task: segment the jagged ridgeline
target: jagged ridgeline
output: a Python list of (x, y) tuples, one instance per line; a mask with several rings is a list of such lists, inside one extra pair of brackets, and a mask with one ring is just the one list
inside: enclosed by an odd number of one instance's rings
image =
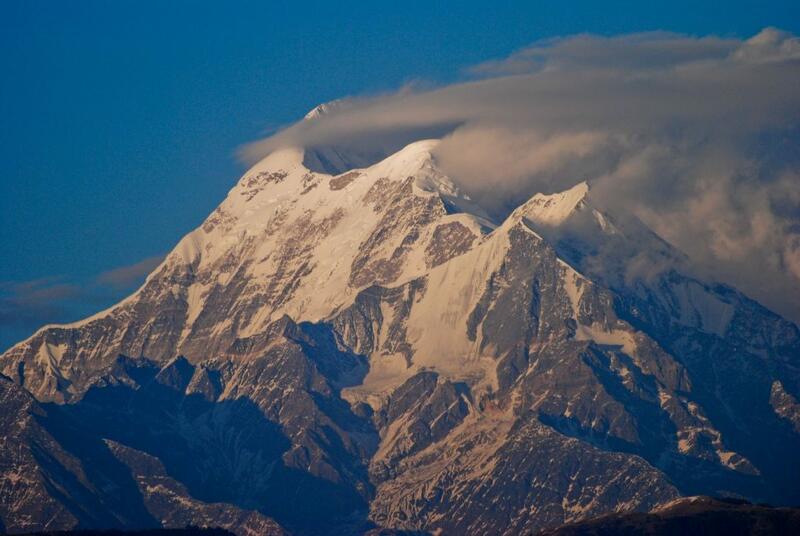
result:
[(800, 335), (796, 327), (731, 288), (695, 279), (675, 268), (637, 279), (625, 270), (631, 257), (679, 260), (683, 257), (641, 223), (600, 211), (586, 182), (558, 194), (537, 194), (502, 221), (494, 221), (436, 167), (434, 139), (415, 142), (376, 164), (333, 175), (310, 170), (302, 149), (278, 150), (249, 170), (205, 222), (182, 240), (137, 292), (108, 310), (75, 324), (45, 327), (1, 356), (0, 528), (13, 533), (45, 529), (216, 526), (237, 534), (360, 534), (380, 527), (462, 534), (519, 534), (611, 512), (647, 511), (686, 495), (730, 495), (777, 504), (800, 504)]

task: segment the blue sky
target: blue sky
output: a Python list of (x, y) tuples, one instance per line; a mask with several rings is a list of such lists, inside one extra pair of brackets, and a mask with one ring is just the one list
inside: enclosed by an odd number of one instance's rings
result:
[(47, 321), (70, 321), (109, 305), (140, 283), (146, 270), (216, 206), (244, 169), (233, 156), (238, 146), (296, 120), (316, 104), (342, 96), (389, 91), (414, 80), (436, 85), (459, 79), (467, 67), (491, 58), (501, 58), (538, 39), (588, 32), (606, 35), (653, 30), (667, 30), (695, 35), (751, 36), (767, 25), (799, 33), (800, 9), (797, 2), (729, 2), (723, 9), (715, 2), (616, 3), (572, 2), (467, 2), (440, 4), (425, 2), (347, 3), (107, 1), (46, 2), (5, 0), (0, 6), (0, 343), (1, 350)]

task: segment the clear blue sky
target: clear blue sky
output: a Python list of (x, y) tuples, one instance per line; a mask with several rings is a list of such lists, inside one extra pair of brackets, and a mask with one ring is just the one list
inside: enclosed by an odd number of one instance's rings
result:
[(439, 83), (457, 80), (464, 67), (507, 54), (538, 39), (581, 32), (612, 34), (652, 30), (668, 30), (698, 35), (750, 36), (766, 25), (800, 33), (800, 2), (681, 2), (494, 2), (358, 2), (302, 3), (298, 2), (63, 1), (3, 0), (0, 9), (0, 350), (33, 330), (38, 322), (71, 320), (112, 303), (131, 288), (98, 284), (98, 274), (169, 251), (181, 236), (197, 225), (219, 203), (243, 170), (233, 156), (239, 145), (295, 120), (318, 103), (348, 95), (391, 90), (413, 79)]

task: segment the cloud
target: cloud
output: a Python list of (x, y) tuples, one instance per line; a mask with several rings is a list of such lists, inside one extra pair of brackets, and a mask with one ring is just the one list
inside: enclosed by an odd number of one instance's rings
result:
[(772, 61), (783, 61), (787, 59), (800, 59), (800, 39), (775, 28), (766, 28), (758, 34), (744, 42), (735, 52), (734, 57), (739, 60), (755, 62)]
[(0, 326), (27, 326), (33, 324), (39, 324), (60, 316), (64, 313), (64, 302), (82, 296), (82, 289), (77, 285), (64, 282), (63, 277), (48, 277), (24, 282), (6, 282), (0, 283)]
[(141, 282), (143, 278), (155, 269), (164, 259), (164, 255), (159, 255), (146, 258), (134, 264), (113, 269), (102, 273), (97, 276), (96, 282), (103, 285), (107, 285), (117, 289), (127, 289)]
[(504, 59), (489, 61), (469, 69), (470, 80), (434, 89), (405, 88), (393, 94), (342, 99), (330, 113), (294, 125), (242, 149), (241, 156), (250, 163), (283, 146), (332, 147), (342, 154), (355, 151), (378, 158), (412, 139), (438, 131), (443, 139), (435, 154), (441, 167), (463, 188), (498, 217), (537, 191), (550, 192), (565, 189), (586, 178), (592, 183), (593, 197), (607, 209), (634, 213), (689, 256), (700, 271), (712, 279), (730, 282), (770, 307), (800, 321), (800, 257), (800, 39), (771, 27), (748, 39), (688, 36), (662, 32), (615, 36), (581, 35), (538, 42)]
[[(420, 92), (407, 88), (395, 94), (366, 98), (341, 99), (329, 114), (291, 126), (276, 135), (243, 148), (242, 156), (251, 162), (284, 145), (310, 146), (335, 144), (347, 139), (381, 140), (374, 135), (404, 129), (451, 125), (499, 124), (521, 128), (535, 128), (541, 131), (590, 128), (652, 131), (657, 128), (705, 125), (707, 130), (719, 132), (731, 127), (738, 131), (785, 123), (787, 112), (798, 112), (796, 92), (797, 65), (792, 63), (792, 37), (769, 28), (749, 41), (712, 38), (697, 39), (660, 33), (615, 37), (581, 36), (544, 42), (504, 60), (490, 62), (471, 70), (485, 75), (516, 73), (512, 76), (497, 76)], [(742, 54), (765, 35), (777, 35), (768, 47), (776, 62), (751, 61), (751, 54)]]
[(723, 59), (742, 44), (739, 40), (714, 37), (697, 38), (666, 32), (650, 32), (611, 37), (605, 37), (588, 34), (540, 41), (501, 60), (488, 61), (468, 69), (472, 74), (492, 76), (530, 73), (544, 68), (553, 69), (573, 68), (592, 69), (609, 68), (644, 71), (661, 69), (675, 65), (701, 61)]
[(65, 276), (53, 276), (27, 281), (12, 281), (0, 282), (0, 351), (31, 334), (35, 330), (45, 324), (71, 322), (113, 304), (138, 285), (163, 260), (163, 256), (153, 256), (132, 264), (107, 271), (87, 280), (77, 281), (68, 280)]

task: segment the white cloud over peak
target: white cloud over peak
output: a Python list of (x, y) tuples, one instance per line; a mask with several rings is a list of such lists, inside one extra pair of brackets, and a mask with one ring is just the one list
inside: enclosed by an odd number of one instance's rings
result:
[(472, 80), (422, 91), (406, 88), (394, 94), (344, 99), (327, 113), (244, 147), (242, 156), (251, 162), (282, 146), (335, 146), (341, 151), (356, 150), (364, 154), (379, 154), (407, 141), (435, 133), (444, 139), (435, 152), (441, 168), (484, 205), (501, 214), (534, 193), (562, 190), (588, 178), (595, 198), (613, 208), (630, 210), (685, 253), (710, 277), (729, 282), (778, 311), (800, 322), (800, 43), (796, 36), (769, 27), (749, 39), (688, 36), (662, 32), (615, 36), (582, 35), (542, 41), (502, 59), (485, 62), (469, 70)]

